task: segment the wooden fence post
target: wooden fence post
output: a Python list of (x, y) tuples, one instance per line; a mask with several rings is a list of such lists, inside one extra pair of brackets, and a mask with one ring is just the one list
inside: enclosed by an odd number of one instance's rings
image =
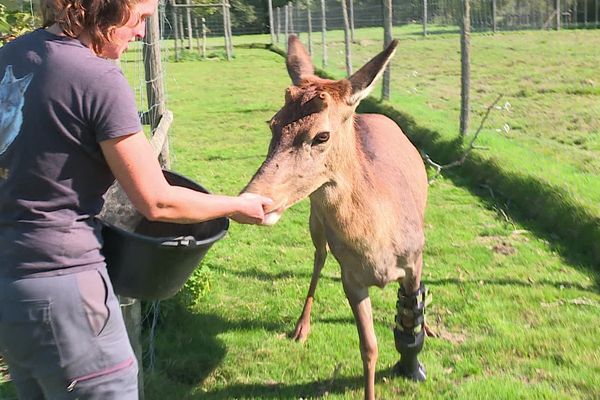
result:
[(178, 24), (177, 13), (176, 2), (175, 0), (171, 0), (171, 6), (172, 22), (174, 41), (174, 58), (176, 62), (179, 61), (178, 41), (179, 39)]
[(272, 0), (268, 0), (269, 22), (270, 36), (271, 40), (271, 44), (274, 44), (275, 42), (274, 24), (273, 11)]
[(226, 0), (222, 0), (223, 26), (223, 30), (225, 45), (226, 56), (228, 61), (231, 61), (232, 56), (231, 51), (229, 32), (228, 23), (229, 18), (228, 17), (228, 4)]
[(556, 0), (555, 4), (556, 14), (556, 29), (557, 31), (561, 29), (561, 9), (560, 0)]
[(471, 31), (470, 22), (470, 0), (462, 0), (463, 10), (461, 29), (461, 102), (460, 125), (460, 137), (464, 138), (468, 132), (469, 124), (470, 112), (469, 108), (470, 104), (470, 35)]
[(202, 57), (201, 46), (200, 29), (198, 21), (198, 17), (194, 16), (193, 21), (194, 32), (196, 39), (196, 45), (198, 53), (199, 56)]
[(422, 20), (423, 26), (423, 36), (426, 37), (427, 35), (427, 29), (428, 15), (428, 11), (427, 6), (428, 8), (427, 0), (423, 0), (423, 22)]
[[(392, 4), (392, 0), (383, 0), (384, 36), (384, 48), (391, 43), (392, 39), (392, 11), (393, 13)], [(382, 86), (382, 100), (389, 100), (390, 96), (391, 88), (391, 63), (388, 64), (384, 72)]]
[(281, 7), (278, 7), (276, 10), (277, 21), (276, 32), (276, 40), (278, 44), (280, 42), (281, 24), (281, 18), (280, 13)]
[(341, 0), (342, 10), (344, 22), (344, 29), (345, 51), (345, 58), (347, 75), (348, 77), (352, 75), (352, 68), (351, 51), (350, 34), (349, 29), (350, 31), (346, 0)]
[(289, 17), (289, 30), (291, 34), (294, 34), (295, 32), (294, 24), (293, 9), (294, 11), (293, 3), (289, 2), (291, 3), (288, 3)]
[(180, 10), (177, 15), (178, 15), (179, 33), (180, 33), (179, 37), (180, 41), (180, 45), (182, 50), (185, 49), (184, 43), (185, 33), (183, 21), (183, 15), (181, 11), (182, 10)]
[(206, 25), (206, 21), (205, 17), (202, 17), (201, 22), (202, 20), (202, 58), (205, 59), (206, 57), (206, 34), (207, 30)]
[(497, 0), (492, 0), (492, 27), (493, 33), (496, 33), (497, 29)]
[(284, 40), (286, 48), (286, 52), (287, 50), (287, 42), (289, 34), (289, 6), (287, 3), (284, 7), (284, 12), (285, 16), (284, 23)]
[(327, 52), (326, 29), (326, 15), (325, 0), (320, 0), (321, 4), (321, 17), (322, 45), (322, 64), (323, 68), (327, 68)]
[[(188, 40), (188, 47), (189, 51), (192, 51), (193, 47), (192, 46), (192, 39), (193, 35), (192, 28), (192, 22), (191, 9), (190, 7), (186, 7), (186, 13)], [(186, 0), (186, 3), (188, 6), (192, 4), (192, 0)]]
[(312, 55), (312, 20), (311, 11), (310, 6), (311, 8), (311, 4), (310, 0), (307, 3), (307, 18), (308, 48), (309, 55), (313, 56)]
[(351, 42), (354, 43), (355, 41), (355, 36), (354, 17), (354, 11), (353, 0), (349, 0), (349, 14), (350, 30), (351, 36), (350, 34)]
[(230, 0), (225, 0), (227, 5), (226, 9), (227, 13), (227, 26), (229, 41), (230, 50), (229, 51), (232, 57), (233, 57), (234, 53), (233, 38), (232, 32), (231, 11), (231, 5), (229, 1)]

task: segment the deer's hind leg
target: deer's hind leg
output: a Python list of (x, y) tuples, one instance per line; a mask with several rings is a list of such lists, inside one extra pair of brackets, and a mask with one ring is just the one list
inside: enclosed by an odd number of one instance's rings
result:
[(427, 292), (421, 281), (422, 259), (422, 253), (419, 253), (414, 263), (411, 268), (407, 268), (405, 277), (402, 280), (398, 293), (396, 324), (394, 330), (394, 334), (396, 349), (400, 353), (401, 357), (400, 361), (394, 367), (395, 372), (404, 377), (417, 381), (422, 381), (426, 379), (426, 374), (424, 366), (420, 363), (417, 357), (419, 353), (423, 348), (425, 336), (425, 322), (424, 317)]
[(304, 342), (308, 337), (310, 330), (310, 318), (314, 296), (319, 278), (327, 256), (327, 242), (325, 234), (325, 230), (323, 225), (314, 209), (311, 208), (311, 212), (309, 222), (310, 233), (315, 248), (314, 259), (314, 263), (312, 275), (308, 292), (301, 315), (298, 320), (294, 331), (290, 336), (297, 341)]

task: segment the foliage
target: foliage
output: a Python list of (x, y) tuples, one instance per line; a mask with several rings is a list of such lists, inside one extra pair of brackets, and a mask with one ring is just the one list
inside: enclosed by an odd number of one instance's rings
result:
[(37, 25), (36, 17), (32, 16), (30, 13), (18, 11), (9, 11), (5, 5), (0, 4), (0, 41), (5, 42), (32, 30)]

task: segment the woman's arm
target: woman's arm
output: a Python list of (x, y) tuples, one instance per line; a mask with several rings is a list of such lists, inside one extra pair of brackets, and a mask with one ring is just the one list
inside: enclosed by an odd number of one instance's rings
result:
[(220, 217), (227, 216), (240, 223), (248, 223), (261, 224), (265, 215), (263, 207), (271, 203), (270, 199), (257, 195), (225, 196), (206, 194), (182, 187), (172, 186), (165, 179), (158, 161), (154, 154), (153, 150), (142, 131), (134, 134), (100, 142), (101, 149), (115, 177), (121, 185), (135, 208), (149, 220), (184, 223), (195, 223)]

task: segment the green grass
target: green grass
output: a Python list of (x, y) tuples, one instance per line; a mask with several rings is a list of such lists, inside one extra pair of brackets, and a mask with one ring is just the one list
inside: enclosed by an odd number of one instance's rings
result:
[[(427, 217), (427, 242), (425, 280), (435, 296), (427, 318), (442, 338), (429, 339), (422, 355), (430, 376), (428, 381), (420, 386), (391, 377), (390, 369), (397, 359), (392, 336), (396, 286), (372, 290), (375, 323), (380, 349), (377, 388), (379, 398), (557, 398), (595, 398), (599, 393), (600, 340), (594, 330), (600, 320), (597, 274), (584, 263), (566, 262), (563, 250), (513, 219), (506, 220), (500, 210), (504, 206), (489, 195), (489, 191), (453, 174), (452, 180), (442, 179), (432, 186)], [(362, 397), (361, 368), (356, 329), (339, 281), (339, 267), (329, 259), (317, 292), (312, 335), (304, 346), (286, 339), (300, 311), (310, 277), (312, 252), (307, 226), (308, 202), (303, 202), (288, 211), (278, 226), (270, 229), (232, 225), (229, 236), (212, 249), (203, 265), (209, 272), (210, 290), (196, 306), (187, 306), (178, 298), (164, 304), (168, 311), (159, 328), (156, 372), (146, 375), (146, 392), (149, 399), (311, 398), (324, 396), (353, 399)], [(265, 123), (283, 102), (283, 90), (289, 83), (282, 60), (278, 55), (260, 50), (238, 49), (238, 57), (231, 63), (204, 62), (169, 64), (170, 108), (177, 114), (172, 141), (175, 157), (175, 168), (217, 192), (235, 194), (243, 187), (264, 157), (270, 136)]]
[[(428, 339), (422, 357), (430, 378), (421, 385), (394, 378), (390, 371), (397, 358), (391, 330), (394, 322), (397, 285), (371, 290), (379, 349), (376, 392), (380, 399), (591, 399), (600, 397), (600, 337), (596, 334), (600, 321), (599, 275), (588, 258), (579, 256), (580, 244), (541, 232), (524, 207), (507, 204), (507, 200), (536, 192), (567, 205), (565, 211), (573, 210), (573, 197), (560, 192), (553, 198), (553, 188), (565, 179), (582, 193), (581, 183), (569, 175), (583, 153), (574, 152), (569, 163), (546, 161), (546, 153), (539, 155), (512, 137), (487, 129), (481, 139), (491, 150), (474, 154), (473, 161), (432, 184), (427, 214), (424, 280), (434, 295), (427, 319), (440, 338)], [(232, 225), (228, 236), (210, 250), (196, 279), (205, 287), (188, 291), (202, 294), (193, 305), (185, 294), (162, 303), (163, 314), (158, 328), (155, 371), (145, 374), (146, 399), (290, 399), (328, 397), (338, 399), (362, 399), (362, 372), (356, 328), (341, 287), (339, 268), (330, 256), (322, 274), (313, 308), (313, 332), (304, 346), (286, 338), (299, 315), (310, 278), (313, 251), (307, 228), (308, 204), (305, 200), (288, 211), (274, 228)], [(171, 63), (166, 66), (170, 109), (176, 114), (171, 139), (174, 169), (200, 182), (215, 193), (237, 194), (264, 159), (270, 135), (265, 123), (283, 103), (284, 88), (290, 85), (281, 56), (264, 50), (238, 48), (233, 62), (215, 61)], [(456, 134), (458, 97), (439, 101), (440, 87), (427, 93), (395, 95), (387, 110), (410, 135), (423, 135), (422, 144), (435, 156), (452, 158), (457, 151), (451, 140)], [(457, 43), (457, 37), (445, 33), (424, 40), (408, 35), (403, 45), (431, 45), (431, 58), (444, 49), (444, 41)], [(480, 186), (476, 170), (483, 168), (496, 180), (524, 193), (503, 193)], [(424, 52), (402, 56), (414, 64), (420, 59), (427, 69), (443, 68), (444, 57), (428, 63)], [(585, 197), (577, 209), (593, 213), (598, 204)], [(0, 384), (0, 399), (10, 398), (10, 384)], [(597, 177), (593, 173), (589, 183), (592, 195)], [(402, 52), (397, 52), (394, 72), (398, 70)], [(372, 101), (365, 106), (381, 109), (382, 105)], [(449, 92), (458, 83), (447, 82)], [(438, 79), (448, 79), (441, 71)]]
[[(600, 86), (595, 67), (600, 61), (600, 53), (590, 50), (600, 45), (600, 37), (595, 30), (553, 32), (535, 31), (472, 35), (471, 135), (475, 131), (487, 108), (498, 95), (503, 95), (500, 109), (492, 112), (477, 143), (487, 149), (475, 151), (471, 167), (464, 168), (463, 175), (470, 176), (476, 182), (489, 184), (507, 201), (515, 205), (536, 221), (546, 235), (560, 237), (563, 242), (579, 242), (579, 252), (588, 254), (594, 264), (600, 265), (600, 121)], [(460, 106), (460, 48), (458, 35), (445, 33), (420, 38), (416, 25), (395, 29), (395, 36), (401, 41), (392, 66), (392, 96), (390, 103), (397, 120), (413, 140), (441, 163), (457, 159), (461, 151), (454, 141), (457, 137)], [(354, 70), (379, 51), (381, 44), (373, 30), (360, 30), (352, 49)], [(339, 55), (343, 48), (343, 42), (334, 42), (329, 50), (331, 62), (325, 72), (341, 78), (345, 75), (344, 59)], [(320, 47), (315, 45), (315, 60), (320, 60)], [(371, 102), (371, 106), (363, 109), (382, 110)]]

